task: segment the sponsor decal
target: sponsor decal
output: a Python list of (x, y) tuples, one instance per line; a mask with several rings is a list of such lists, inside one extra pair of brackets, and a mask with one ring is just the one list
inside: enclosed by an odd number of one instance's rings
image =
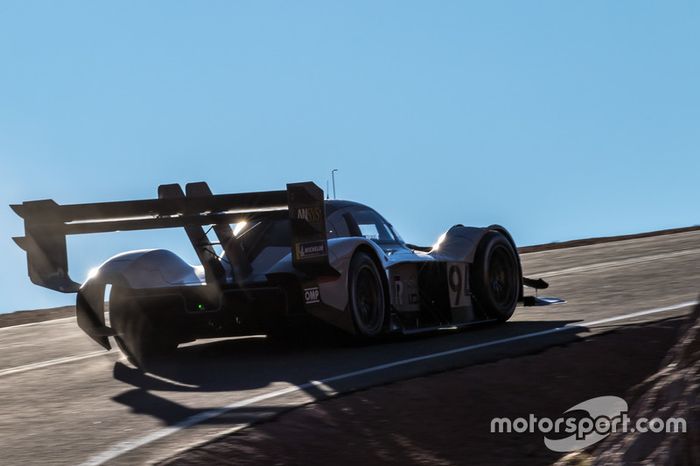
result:
[(315, 241), (303, 243), (298, 243), (296, 246), (296, 255), (298, 259), (304, 259), (314, 257), (323, 256), (327, 254), (326, 249), (326, 242), (322, 240), (320, 241)]
[(304, 289), (304, 300), (305, 304), (319, 303), (320, 299), (320, 289), (317, 287), (310, 288)]
[(322, 209), (318, 207), (298, 207), (293, 213), (292, 218), (302, 220), (312, 223), (317, 223), (321, 222), (323, 214)]

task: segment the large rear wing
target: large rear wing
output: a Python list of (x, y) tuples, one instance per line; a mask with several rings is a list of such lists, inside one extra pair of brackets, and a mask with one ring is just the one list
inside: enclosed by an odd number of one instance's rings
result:
[(9, 206), (24, 220), (25, 236), (12, 238), (27, 253), (28, 271), (31, 281), (40, 286), (67, 293), (79, 291), (80, 285), (69, 277), (66, 235), (184, 227), (204, 266), (207, 280), (223, 280), (222, 268), (211, 248), (202, 225), (213, 225), (222, 247), (237, 274), (244, 276), (250, 272), (250, 267), (231, 231), (230, 224), (239, 222), (254, 212), (288, 210), (291, 225), (293, 262), (295, 267), (308, 273), (326, 273), (331, 269), (329, 265), (323, 191), (312, 182), (288, 184), (286, 190), (233, 194), (213, 195), (205, 183), (189, 183), (184, 193), (179, 185), (163, 185), (158, 188), (159, 199), (67, 205), (60, 205), (52, 200), (29, 201)]

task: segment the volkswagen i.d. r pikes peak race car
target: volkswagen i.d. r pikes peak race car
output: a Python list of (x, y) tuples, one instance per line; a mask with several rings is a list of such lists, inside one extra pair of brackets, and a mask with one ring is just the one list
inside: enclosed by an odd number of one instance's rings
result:
[[(206, 183), (188, 183), (185, 191), (177, 184), (159, 186), (158, 199), (58, 206), (53, 200), (30, 201), (10, 207), (24, 219), (25, 236), (13, 239), (27, 253), (29, 278), (35, 284), (65, 293), (77, 292), (77, 322), (81, 329), (106, 349), (111, 349), (108, 337), (113, 336), (124, 353), (137, 365), (175, 349), (179, 343), (205, 338), (290, 331), (315, 320), (361, 338), (372, 339), (389, 332), (408, 333), (446, 328), (457, 328), (481, 321), (507, 321), (520, 301), (527, 301), (522, 287), (546, 288), (545, 281), (524, 278), (514, 241), (505, 228), (497, 225), (481, 228), (454, 225), (430, 248), (405, 243), (387, 220), (371, 208), (355, 202), (324, 199), (323, 191), (312, 182), (288, 184), (286, 190), (235, 194), (213, 195)], [(183, 227), (202, 265), (190, 265), (171, 251), (161, 249), (130, 251), (112, 257), (90, 273), (84, 284), (73, 282), (68, 273), (66, 235)], [(105, 290), (109, 284), (109, 327), (105, 320)]]

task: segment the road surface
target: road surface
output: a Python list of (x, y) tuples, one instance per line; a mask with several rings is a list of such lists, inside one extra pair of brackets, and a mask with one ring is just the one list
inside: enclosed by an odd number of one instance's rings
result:
[(0, 329), (0, 439), (1, 463), (7, 465), (46, 464), (129, 464), (159, 461), (187, 447), (242, 427), (253, 420), (339, 392), (441, 370), (525, 353), (625, 325), (687, 314), (700, 293), (700, 231), (674, 234), (526, 254), (522, 255), (525, 275), (544, 278), (552, 284), (545, 294), (565, 298), (568, 304), (517, 309), (513, 319), (505, 325), (476, 327), (462, 332), (405, 338), (369, 346), (357, 346), (317, 343), (304, 347), (271, 343), (263, 336), (199, 342), (182, 347), (175, 362), (154, 374), (143, 374), (131, 367), (117, 351), (103, 351), (77, 328), (74, 317)]

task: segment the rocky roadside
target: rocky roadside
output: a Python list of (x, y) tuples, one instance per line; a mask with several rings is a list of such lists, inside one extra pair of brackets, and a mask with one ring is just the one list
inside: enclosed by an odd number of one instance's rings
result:
[(660, 369), (630, 391), (637, 400), (630, 410), (630, 418), (634, 419), (659, 417), (663, 419), (674, 418), (686, 419), (687, 434), (642, 432), (626, 433), (613, 433), (597, 448), (591, 453), (578, 453), (570, 455), (557, 464), (561, 466), (585, 464), (596, 465), (671, 465), (688, 466), (700, 464), (700, 305), (697, 305), (677, 343), (671, 348), (663, 362)]

